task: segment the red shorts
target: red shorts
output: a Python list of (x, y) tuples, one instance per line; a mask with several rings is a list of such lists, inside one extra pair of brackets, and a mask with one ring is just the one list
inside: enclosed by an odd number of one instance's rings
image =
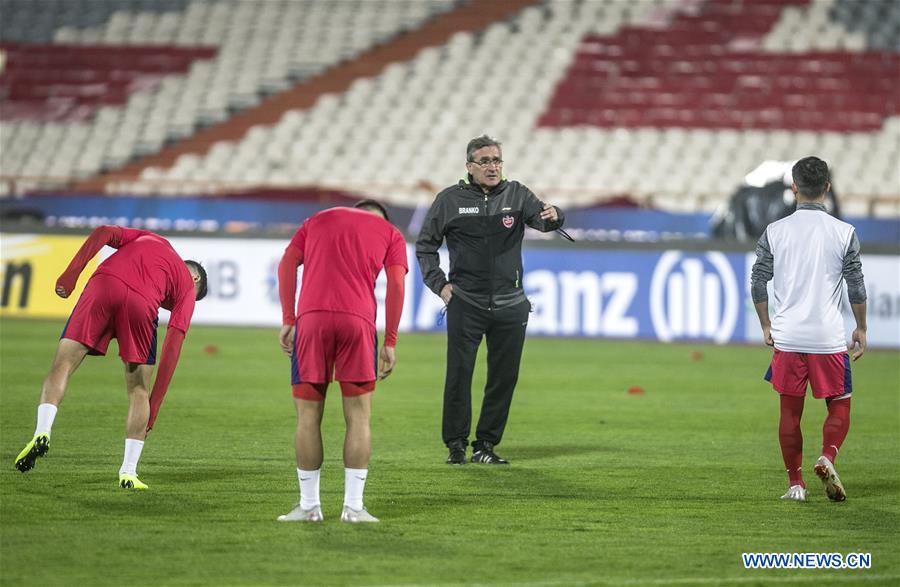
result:
[(852, 394), (852, 384), (849, 357), (847, 352), (828, 354), (817, 354), (780, 351), (776, 349), (765, 379), (771, 382), (774, 389), (781, 394), (793, 396), (804, 396), (809, 382), (814, 398), (821, 399)]
[(60, 338), (71, 339), (88, 347), (91, 355), (105, 355), (111, 338), (118, 339), (119, 355), (124, 362), (153, 365), (156, 361), (158, 310), (118, 279), (108, 275), (98, 275), (91, 278), (67, 321)]
[(360, 317), (346, 313), (321, 311), (305, 313), (297, 319), (291, 366), (294, 397), (300, 397), (298, 389), (302, 383), (326, 384), (334, 380), (361, 383), (376, 380), (377, 338), (374, 324)]

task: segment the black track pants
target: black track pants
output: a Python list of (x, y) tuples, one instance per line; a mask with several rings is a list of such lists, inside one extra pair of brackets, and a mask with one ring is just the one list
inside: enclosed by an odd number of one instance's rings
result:
[(487, 346), (487, 379), (481, 411), (476, 430), (476, 440), (489, 442), (495, 445), (500, 443), (505, 427), (513, 394), (517, 381), (530, 307), (528, 300), (516, 305), (496, 310), (482, 310), (454, 296), (449, 304), (447, 314), (447, 370), (445, 384), (442, 435), (445, 445), (455, 441), (468, 441), (471, 425), (471, 386), (477, 352), (484, 335)]

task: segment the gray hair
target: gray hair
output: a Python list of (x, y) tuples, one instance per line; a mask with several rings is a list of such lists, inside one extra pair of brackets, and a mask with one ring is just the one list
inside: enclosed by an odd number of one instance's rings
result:
[(469, 141), (466, 151), (466, 157), (468, 162), (474, 161), (474, 153), (478, 150), (485, 147), (494, 146), (498, 148), (502, 154), (501, 144), (500, 142), (486, 134), (484, 134)]

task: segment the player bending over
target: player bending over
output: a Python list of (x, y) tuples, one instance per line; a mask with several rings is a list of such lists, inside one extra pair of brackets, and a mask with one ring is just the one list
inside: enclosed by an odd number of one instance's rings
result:
[[(123, 463), (119, 471), (119, 486), (126, 489), (148, 489), (138, 478), (136, 471), (147, 432), (152, 427), (172, 377), (196, 302), (207, 294), (207, 273), (197, 261), (182, 260), (165, 238), (148, 231), (111, 226), (101, 226), (92, 232), (56, 283), (56, 294), (63, 298), (68, 297), (89, 260), (106, 244), (118, 250), (101, 263), (89, 280), (62, 332), (53, 364), (42, 386), (34, 437), (16, 457), (15, 468), (24, 473), (32, 469), (37, 458), (48, 453), (52, 425), (69, 380), (86, 355), (105, 355), (110, 339), (117, 338), (120, 356), (125, 365), (125, 381), (130, 403), (126, 421), (126, 437)], [(172, 311), (158, 372), (151, 393), (150, 380), (156, 359), (158, 312), (159, 307)]]

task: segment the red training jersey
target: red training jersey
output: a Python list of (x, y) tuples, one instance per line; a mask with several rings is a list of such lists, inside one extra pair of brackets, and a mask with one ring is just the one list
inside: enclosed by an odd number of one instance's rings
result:
[(374, 323), (376, 315), (374, 284), (381, 269), (397, 265), (408, 271), (405, 239), (398, 229), (379, 216), (361, 209), (339, 207), (324, 210), (309, 217), (295, 234), (288, 247), (296, 247), (302, 255), (304, 268), (300, 295), (297, 306), (297, 317), (311, 311), (328, 311), (354, 314)]
[(185, 263), (166, 239), (152, 232), (121, 227), (122, 235), (120, 242), (108, 245), (119, 249), (99, 265), (94, 275), (108, 275), (117, 278), (150, 303), (171, 311), (169, 326), (187, 333), (195, 306), (196, 294), (192, 277)]

